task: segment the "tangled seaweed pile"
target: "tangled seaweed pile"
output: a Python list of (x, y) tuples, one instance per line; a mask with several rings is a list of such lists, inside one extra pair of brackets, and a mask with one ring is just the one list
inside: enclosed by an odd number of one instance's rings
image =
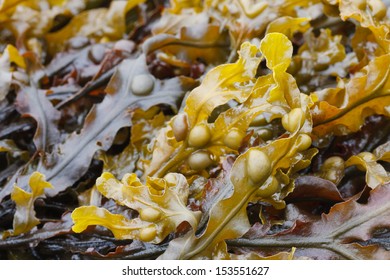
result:
[(253, 1), (249, 0), (161, 1), (129, 0), (125, 1), (19, 0), (1, 0), (0, 5), (0, 207), (0, 258), (9, 259), (272, 259), (390, 259), (390, 75), (389, 2), (377, 0), (303, 0)]

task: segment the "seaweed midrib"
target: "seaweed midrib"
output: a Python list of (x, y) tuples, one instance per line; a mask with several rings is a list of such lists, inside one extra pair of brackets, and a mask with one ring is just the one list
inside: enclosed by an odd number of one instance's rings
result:
[(321, 122), (316, 124), (313, 128), (315, 128), (319, 126), (324, 125), (340, 118), (347, 114), (351, 111), (364, 104), (370, 101), (390, 96), (390, 90), (386, 91), (382, 94), (379, 93), (381, 93), (378, 89), (377, 91), (379, 92), (374, 93), (374, 94), (362, 99), (348, 107), (347, 107), (342, 111), (333, 116), (332, 117)]

